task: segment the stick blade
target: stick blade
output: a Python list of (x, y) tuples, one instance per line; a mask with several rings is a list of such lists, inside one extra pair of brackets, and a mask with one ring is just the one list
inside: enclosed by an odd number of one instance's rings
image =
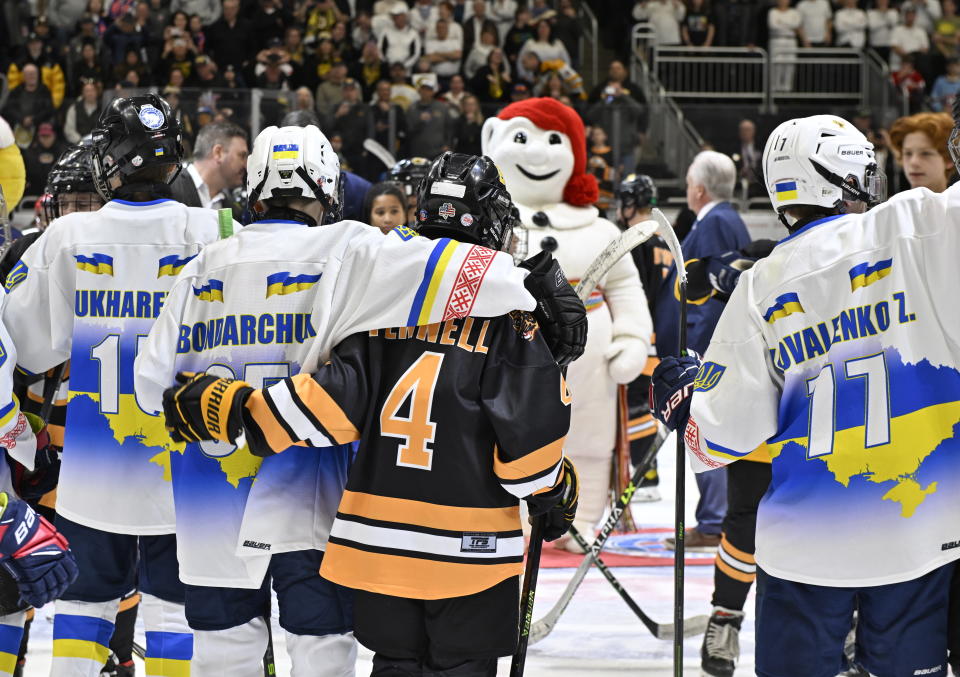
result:
[[(709, 615), (700, 615), (684, 619), (684, 624), (683, 637), (693, 637), (704, 633), (709, 621)], [(674, 624), (659, 624), (654, 635), (659, 639), (672, 641), (674, 638), (675, 628)]]

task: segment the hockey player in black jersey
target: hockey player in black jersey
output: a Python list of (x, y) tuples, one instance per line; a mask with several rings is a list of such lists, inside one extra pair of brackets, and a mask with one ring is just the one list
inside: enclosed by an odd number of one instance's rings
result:
[[(578, 476), (562, 450), (569, 423), (571, 397), (557, 365), (531, 314), (516, 312), (498, 318), (453, 320), (418, 328), (404, 327), (353, 335), (337, 346), (328, 362), (315, 374), (300, 374), (262, 390), (203, 374), (164, 395), (168, 425), (181, 434), (211, 436), (206, 423), (213, 417), (235, 436), (242, 432), (254, 453), (275, 454), (300, 441), (308, 421), (312, 436), (326, 436), (332, 443), (361, 442), (329, 540), (322, 570), (324, 577), (355, 589), (355, 637), (375, 652), (373, 675), (438, 675), (480, 677), (496, 675), (497, 657), (512, 654), (517, 639), (519, 578), (524, 552), (518, 500), (526, 499), (531, 515), (546, 515), (545, 537), (551, 541), (565, 533), (576, 512)], [(434, 163), (418, 194), (417, 229), (424, 236), (478, 243), (472, 255), (478, 259), (508, 247), (517, 215), (495, 165), (488, 158), (446, 153)], [(469, 293), (469, 261), (464, 264), (464, 285), (453, 293)], [(229, 395), (215, 405), (209, 394), (225, 386)]]

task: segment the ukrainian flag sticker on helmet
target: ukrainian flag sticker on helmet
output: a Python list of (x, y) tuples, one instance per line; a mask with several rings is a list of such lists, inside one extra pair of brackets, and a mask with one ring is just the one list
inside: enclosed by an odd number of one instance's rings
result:
[(795, 200), (798, 198), (797, 185), (796, 181), (783, 181), (775, 184), (776, 199), (783, 201), (790, 200)]
[(272, 155), (273, 159), (295, 159), (298, 157), (299, 145), (290, 143), (292, 144), (277, 144), (272, 147)]

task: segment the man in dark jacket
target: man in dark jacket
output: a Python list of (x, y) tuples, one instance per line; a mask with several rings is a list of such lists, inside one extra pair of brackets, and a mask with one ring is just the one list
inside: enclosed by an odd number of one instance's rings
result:
[[(688, 170), (686, 178), (688, 207), (698, 216), (693, 227), (681, 244), (685, 261), (740, 250), (752, 240), (743, 221), (731, 203), (737, 174), (733, 161), (726, 155), (713, 151), (703, 151), (695, 157)], [(696, 474), (700, 497), (696, 510), (697, 526), (687, 530), (685, 538), (687, 549), (710, 550), (719, 546), (723, 518), (726, 512), (726, 469), (722, 469)], [(674, 294), (676, 271), (675, 266), (660, 291), (654, 320), (659, 356), (677, 355), (680, 305)], [(724, 307), (723, 301), (712, 298), (701, 304), (689, 306), (687, 316), (687, 346), (700, 354), (705, 352)], [(672, 548), (674, 544), (672, 538), (666, 540), (667, 547)]]

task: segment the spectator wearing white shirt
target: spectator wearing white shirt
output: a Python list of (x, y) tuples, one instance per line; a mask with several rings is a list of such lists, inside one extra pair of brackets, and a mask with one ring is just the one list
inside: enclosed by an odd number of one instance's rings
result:
[(534, 52), (542, 63), (548, 61), (561, 60), (567, 64), (571, 64), (571, 59), (565, 47), (561, 41), (553, 36), (552, 27), (548, 21), (538, 21), (536, 28), (536, 38), (528, 40), (521, 49), (517, 61), (518, 73), (524, 79), (533, 82), (521, 66), (524, 55), (528, 52)]
[(500, 45), (503, 46), (504, 41), (507, 33), (510, 29), (514, 22), (516, 11), (518, 7), (516, 0), (491, 0), (488, 13), (491, 19), (495, 22), (497, 26)]
[(890, 7), (890, 0), (875, 0), (875, 6), (867, 11), (868, 29), (869, 33), (868, 44), (885, 60), (889, 60), (891, 36), (893, 30), (900, 22), (899, 12)]
[(450, 77), (458, 72), (462, 56), (462, 45), (460, 40), (450, 37), (449, 32), (449, 23), (441, 19), (436, 22), (436, 28), (437, 38), (427, 39), (425, 45), (425, 57), (430, 63), (430, 70), (440, 78), (441, 84), (444, 88)]
[(929, 51), (929, 40), (927, 32), (916, 24), (917, 12), (913, 6), (908, 6), (903, 13), (903, 23), (895, 27), (891, 33), (891, 43), (890, 66), (893, 71), (899, 70), (903, 57), (909, 54), (924, 55)]
[(642, 0), (633, 7), (632, 15), (635, 20), (650, 22), (655, 32), (655, 41), (657, 45), (681, 45), (680, 23), (686, 15), (686, 7), (681, 0)]
[(498, 46), (496, 30), (488, 26), (480, 35), (480, 40), (473, 45), (469, 53), (464, 61), (463, 71), (467, 79), (472, 78), (481, 67), (486, 64), (489, 54)]
[(835, 12), (833, 22), (836, 45), (852, 47), (859, 50), (864, 48), (866, 44), (867, 15), (865, 11), (857, 7), (857, 0), (842, 0), (842, 7)]
[(465, 4), (463, 24), (464, 29), (463, 48), (465, 53), (469, 55), (475, 43), (479, 42), (482, 32), (491, 29), (496, 37), (496, 42), (499, 46), (499, 35), (496, 22), (492, 20), (487, 11), (487, 3), (483, 0), (473, 0), (473, 2)]
[(794, 59), (796, 53), (798, 40), (806, 46), (810, 46), (803, 33), (803, 17), (798, 9), (790, 7), (790, 0), (777, 0), (776, 5), (768, 11), (769, 46), (772, 62), (772, 79), (774, 92), (792, 92), (795, 64), (790, 62)]
[(417, 0), (411, 9), (409, 18), (411, 26), (424, 38), (428, 37), (426, 34), (428, 29), (434, 25), (439, 17), (439, 10), (435, 5), (433, 0)]
[(833, 12), (829, 0), (800, 0), (796, 6), (803, 19), (802, 27), (807, 40), (813, 48), (831, 45), (831, 33)]
[(415, 64), (421, 53), (421, 40), (419, 34), (408, 23), (408, 15), (406, 3), (398, 2), (390, 10), (392, 25), (384, 30), (379, 38), (378, 47), (385, 60), (389, 63), (403, 63), (408, 70)]
[[(449, 36), (458, 40), (463, 44), (463, 27), (455, 20), (453, 4), (447, 0), (443, 0), (438, 5), (438, 19), (447, 20)], [(436, 38), (436, 24), (434, 23), (427, 27), (426, 38)]]

